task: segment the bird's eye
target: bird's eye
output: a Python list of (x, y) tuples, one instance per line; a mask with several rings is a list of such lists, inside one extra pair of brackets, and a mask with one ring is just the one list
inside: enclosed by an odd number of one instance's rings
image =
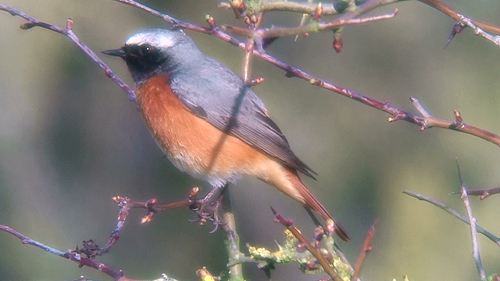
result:
[(139, 46), (138, 47), (138, 53), (140, 56), (144, 56), (148, 54), (151, 51), (152, 47), (148, 44), (144, 44)]

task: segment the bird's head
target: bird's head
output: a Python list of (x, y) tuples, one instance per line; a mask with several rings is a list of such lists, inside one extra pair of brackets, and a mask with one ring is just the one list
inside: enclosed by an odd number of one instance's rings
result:
[(168, 74), (183, 64), (191, 61), (201, 53), (190, 37), (181, 30), (151, 29), (136, 34), (130, 37), (122, 48), (103, 51), (104, 54), (121, 57), (125, 61), (136, 84), (141, 84), (153, 76)]

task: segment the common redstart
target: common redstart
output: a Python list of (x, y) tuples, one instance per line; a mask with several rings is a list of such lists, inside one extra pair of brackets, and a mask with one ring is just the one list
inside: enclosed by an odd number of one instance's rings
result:
[[(158, 144), (166, 155), (175, 166), (195, 177), (205, 179), (216, 188), (220, 188), (233, 181), (240, 175), (251, 175), (275, 187), (304, 206), (318, 212), (325, 220), (334, 219), (325, 208), (313, 195), (299, 177), (299, 171), (311, 178), (316, 173), (293, 153), (286, 138), (279, 128), (270, 118), (263, 102), (244, 82), (239, 76), (218, 61), (202, 53), (188, 35), (182, 30), (153, 29), (144, 31), (130, 37), (121, 49), (109, 50), (102, 52), (108, 55), (121, 57), (126, 63), (135, 83), (138, 107), (146, 124)], [(345, 231), (335, 222), (335, 232), (345, 241), (349, 240)]]

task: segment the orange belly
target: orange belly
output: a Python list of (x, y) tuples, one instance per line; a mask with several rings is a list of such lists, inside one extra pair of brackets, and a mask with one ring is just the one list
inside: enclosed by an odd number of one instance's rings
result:
[(145, 121), (157, 142), (163, 151), (176, 167), (196, 177), (206, 179), (212, 184), (223, 185), (236, 175), (245, 174), (251, 174), (266, 181), (267, 175), (266, 166), (270, 164), (282, 166), (273, 159), (239, 139), (223, 132), (203, 119), (196, 116), (173, 94), (167, 82), (167, 76), (153, 78), (136, 90), (138, 103)]

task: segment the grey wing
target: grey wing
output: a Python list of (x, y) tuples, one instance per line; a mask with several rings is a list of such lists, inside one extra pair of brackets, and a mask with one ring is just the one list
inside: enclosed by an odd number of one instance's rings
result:
[[(314, 171), (304, 163), (293, 153), (287, 140), (279, 128), (267, 115), (267, 111), (261, 99), (249, 88), (243, 82), (239, 77), (226, 67), (215, 61), (209, 60), (210, 67), (199, 67), (185, 71), (191, 75), (185, 75), (180, 71), (171, 77), (171, 88), (177, 96), (192, 112), (226, 133), (236, 136), (245, 142), (278, 159), (287, 165), (313, 178)], [(218, 76), (210, 75), (217, 72)]]

